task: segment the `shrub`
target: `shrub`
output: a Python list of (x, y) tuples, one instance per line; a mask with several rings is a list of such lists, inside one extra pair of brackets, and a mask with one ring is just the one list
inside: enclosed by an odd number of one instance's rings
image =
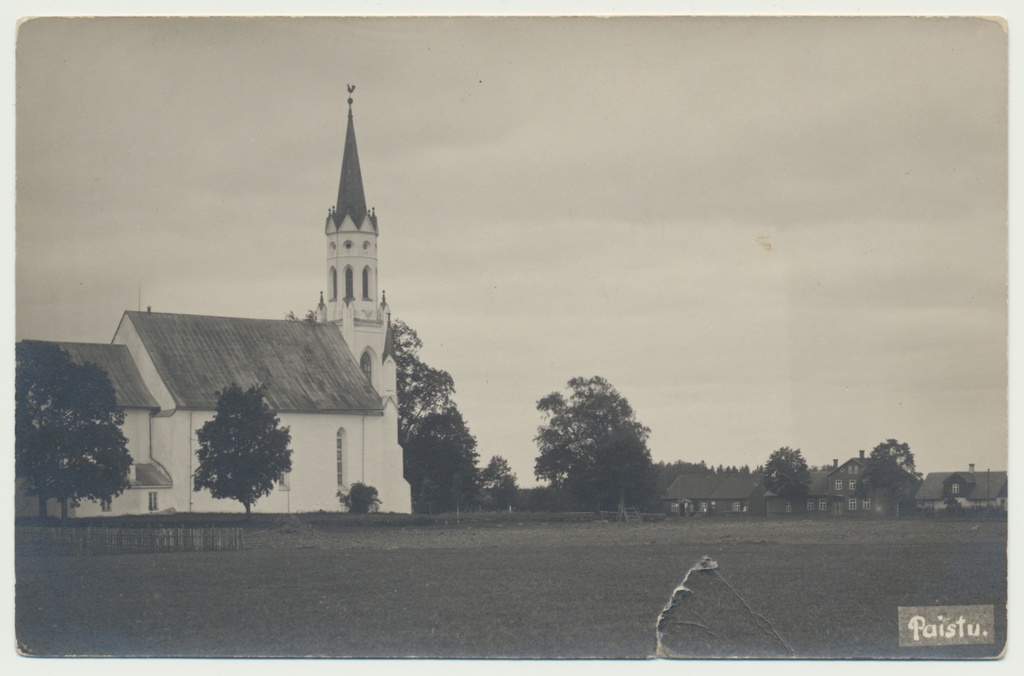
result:
[(378, 490), (372, 486), (357, 482), (352, 484), (347, 493), (339, 491), (337, 494), (341, 503), (350, 513), (363, 514), (377, 511), (381, 502), (378, 496)]

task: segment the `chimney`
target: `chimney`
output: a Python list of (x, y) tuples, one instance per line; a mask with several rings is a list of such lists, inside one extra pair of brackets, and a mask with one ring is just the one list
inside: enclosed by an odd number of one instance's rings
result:
[(839, 468), (838, 467), (838, 459), (834, 459), (833, 462), (833, 469)]
[(863, 460), (865, 457), (865, 450), (860, 450), (859, 453), (859, 458)]
[(975, 471), (975, 465), (974, 463), (970, 463), (969, 466), (969, 471), (970, 473), (974, 473)]
[(147, 311), (146, 309), (147, 314), (150, 314), (151, 312), (151, 306), (147, 306)]

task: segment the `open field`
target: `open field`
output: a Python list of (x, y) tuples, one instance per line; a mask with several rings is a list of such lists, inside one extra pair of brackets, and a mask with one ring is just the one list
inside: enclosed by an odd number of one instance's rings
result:
[[(17, 558), (16, 628), (22, 651), (42, 655), (262, 655), (534, 657), (649, 657), (655, 652), (654, 623), (670, 592), (699, 558), (711, 555), (721, 566), (712, 584), (703, 582), (679, 612), (696, 609), (712, 632), (693, 633), (691, 624), (669, 623), (665, 642), (677, 653), (705, 656), (788, 656), (783, 640), (800, 657), (980, 657), (998, 655), (1006, 639), (1006, 526), (1005, 522), (676, 519), (639, 525), (609, 523), (471, 522), (458, 525), (347, 527), (342, 519), (286, 531), (266, 523), (245, 532), (245, 551), (81, 557), (50, 557), (20, 554)], [(938, 648), (899, 648), (897, 640), (897, 606), (984, 605), (995, 605), (995, 644)], [(759, 613), (780, 641), (751, 621)]]

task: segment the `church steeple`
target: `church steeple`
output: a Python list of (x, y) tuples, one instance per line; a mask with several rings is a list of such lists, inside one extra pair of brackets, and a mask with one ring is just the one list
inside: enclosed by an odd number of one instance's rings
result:
[[(340, 226), (346, 215), (350, 217), (357, 229), (361, 229), (365, 219), (369, 216), (364, 193), (354, 128), (352, 109), (354, 85), (347, 85), (349, 97), (347, 101), (349, 105), (347, 127), (342, 165), (336, 206), (332, 213), (332, 218), (336, 228)], [(375, 219), (371, 218), (371, 223), (376, 231)]]

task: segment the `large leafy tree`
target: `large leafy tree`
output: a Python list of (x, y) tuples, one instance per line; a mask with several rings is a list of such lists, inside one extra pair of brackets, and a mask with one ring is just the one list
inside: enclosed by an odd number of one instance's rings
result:
[(413, 489), (413, 499), (420, 511), (429, 506), (430, 510), (449, 511), (464, 507), (475, 500), (479, 490), (479, 470), (476, 464), (479, 456), (476, 450), (476, 440), (470, 433), (458, 409), (453, 408), (427, 415), (419, 422), (415, 435), (407, 441), (408, 445), (405, 449), (405, 476)]
[(260, 498), (270, 493), (275, 482), (291, 469), (290, 429), (281, 426), (278, 417), (265, 401), (263, 386), (253, 386), (244, 391), (238, 386), (233, 384), (219, 393), (215, 416), (196, 431), (199, 444), (197, 452), (199, 465), (194, 477), (194, 491), (208, 489), (214, 498), (237, 500), (243, 504), (247, 517), (251, 514), (251, 507)]
[(535, 474), (538, 479), (547, 480), (553, 487), (566, 489), (581, 500), (600, 508), (615, 508), (619, 503), (646, 504), (655, 491), (655, 475), (647, 441), (651, 431), (638, 421), (628, 401), (605, 379), (597, 376), (589, 378), (575, 377), (567, 383), (567, 395), (557, 391), (542, 398), (536, 405), (544, 418), (535, 438), (539, 451), (535, 464)]
[(507, 461), (501, 455), (494, 455), (490, 460), (487, 465), (481, 472), (481, 501), (485, 506), (495, 509), (507, 509), (515, 504), (518, 492), (517, 477), (512, 471)]
[(124, 421), (124, 412), (117, 404), (114, 390), (105, 371), (94, 364), (77, 364), (56, 344), (24, 340), (16, 345), (15, 444), (15, 475), (23, 479), (29, 492), (38, 497), (40, 516), (46, 516), (46, 501), (52, 497), (60, 502), (62, 519), (66, 519), (69, 507), (78, 506), (83, 499), (109, 501), (129, 487), (128, 474), (132, 461), (121, 427)]
[(395, 347), (397, 391), (399, 404), (399, 440), (404, 452), (404, 474), (412, 489), (414, 503), (419, 510), (452, 510), (474, 500), (479, 488), (479, 472), (476, 442), (454, 401), (455, 388), (451, 374), (427, 365), (419, 355), (423, 344), (416, 331), (398, 319), (391, 321)]
[(397, 392), (399, 403), (399, 442), (404, 447), (409, 440), (415, 438), (423, 422), (430, 416), (457, 408), (454, 402), (455, 391), (453, 378), (448, 372), (431, 367), (424, 362), (419, 354), (423, 344), (416, 331), (399, 319), (392, 322), (396, 361)]
[(808, 466), (799, 449), (792, 449), (788, 447), (783, 447), (771, 453), (764, 469), (764, 485), (766, 489), (773, 492), (788, 501), (795, 502), (806, 497), (809, 491), (810, 477)]
[(919, 483), (921, 475), (916, 471), (915, 458), (907, 443), (890, 438), (874, 447), (868, 459), (867, 466), (862, 475), (866, 490), (877, 490), (886, 495), (894, 504), (894, 508), (898, 512), (899, 504), (911, 498)]

